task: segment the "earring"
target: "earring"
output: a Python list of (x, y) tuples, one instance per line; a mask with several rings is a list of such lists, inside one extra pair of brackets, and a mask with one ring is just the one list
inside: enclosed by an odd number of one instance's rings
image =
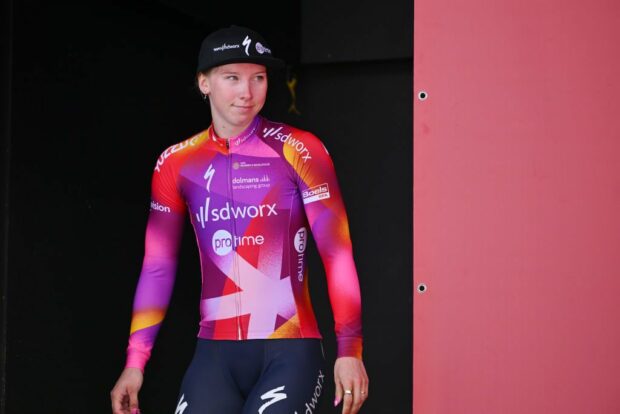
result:
[(204, 101), (206, 102), (208, 98), (208, 95), (206, 94), (202, 94), (203, 100)]

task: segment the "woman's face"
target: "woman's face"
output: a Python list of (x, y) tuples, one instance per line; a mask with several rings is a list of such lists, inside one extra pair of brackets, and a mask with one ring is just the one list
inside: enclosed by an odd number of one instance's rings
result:
[(267, 75), (265, 66), (252, 63), (234, 63), (215, 67), (206, 74), (200, 74), (198, 80), (199, 87), (202, 93), (209, 95), (212, 117), (217, 134), (226, 138), (230, 138), (241, 133), (252, 121), (262, 108), (265, 102), (267, 91)]

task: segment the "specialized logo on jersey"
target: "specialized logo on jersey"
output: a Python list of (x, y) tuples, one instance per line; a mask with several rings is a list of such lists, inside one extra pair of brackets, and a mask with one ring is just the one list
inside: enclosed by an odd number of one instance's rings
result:
[(304, 274), (303, 272), (304, 268), (304, 253), (306, 249), (307, 245), (307, 231), (305, 227), (301, 227), (295, 234), (294, 243), (295, 248), (298, 253), (297, 258), (297, 279), (302, 283)]
[(330, 195), (328, 183), (324, 183), (307, 189), (302, 192), (303, 203), (307, 204), (324, 199), (330, 198)]
[(264, 130), (264, 137), (270, 137), (276, 140), (287, 144), (294, 148), (300, 155), (302, 158), (304, 163), (312, 158), (309, 151), (306, 146), (303, 142), (293, 137), (291, 133), (285, 135), (280, 132), (284, 127), (278, 127), (277, 129), (272, 127)]
[[(314, 390), (313, 395), (310, 402), (305, 404), (305, 411), (301, 414), (313, 414), (315, 410), (318, 406), (319, 399), (322, 393), (322, 389), (324, 384), (324, 375), (320, 369), (317, 379), (317, 383)], [(294, 414), (299, 414), (296, 410)]]
[(275, 216), (278, 214), (276, 209), (277, 203), (245, 206), (241, 206), (231, 207), (229, 202), (226, 202), (224, 207), (210, 209), (210, 197), (206, 197), (204, 206), (201, 206), (196, 214), (196, 218), (204, 230), (207, 221), (208, 222), (226, 221), (232, 219), (244, 219), (247, 217), (251, 218)]
[(258, 414), (262, 414), (265, 409), (271, 405), (277, 403), (277, 402), (287, 398), (287, 394), (279, 391), (284, 391), (285, 386), (280, 386), (269, 391), (261, 395), (261, 400), (265, 400), (270, 399), (270, 400), (263, 404), (258, 410)]
[(211, 163), (204, 175), (204, 179), (207, 181), (206, 186), (207, 191), (210, 192), (210, 189), (211, 181), (215, 173), (215, 169), (213, 167)]
[(184, 399), (184, 393), (180, 398), (175, 411), (175, 414), (183, 414), (188, 405), (188, 403), (187, 401), (183, 401)]
[(245, 46), (245, 52), (248, 57), (249, 55), (248, 49), (252, 41), (249, 37), (250, 36), (246, 36), (242, 43), (243, 46)]
[(170, 213), (171, 211), (170, 207), (162, 205), (157, 202), (153, 200), (152, 200), (150, 204), (151, 211), (152, 210), (154, 210), (162, 212)]
[(241, 246), (261, 246), (264, 242), (264, 235), (246, 236), (232, 236), (227, 230), (221, 229), (214, 233), (212, 240), (213, 251), (220, 256), (224, 256), (230, 253), (235, 248)]
[(191, 138), (180, 143), (174, 145), (168, 148), (162, 153), (157, 161), (155, 168), (154, 167), (155, 171), (160, 172), (160, 168), (164, 165), (166, 159), (173, 154), (186, 148), (190, 146), (195, 146), (198, 140), (199, 136), (196, 136)]

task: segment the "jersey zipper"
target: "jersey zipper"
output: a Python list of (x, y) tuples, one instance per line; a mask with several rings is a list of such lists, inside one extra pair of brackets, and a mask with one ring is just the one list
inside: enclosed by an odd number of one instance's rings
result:
[[(237, 259), (235, 242), (236, 238), (236, 222), (233, 214), (231, 218), (231, 223), (233, 262), (232, 269), (233, 279), (238, 288), (240, 288), (240, 275), (238, 271), (238, 261)], [(226, 140), (227, 156), (227, 166), (228, 198), (231, 204), (231, 208), (234, 212), (235, 205), (233, 195), (231, 163), (232, 165), (232, 154), (230, 150), (230, 139)], [(241, 301), (240, 292), (236, 291), (236, 306), (237, 339), (242, 340), (243, 339), (240, 314), (241, 314)]]

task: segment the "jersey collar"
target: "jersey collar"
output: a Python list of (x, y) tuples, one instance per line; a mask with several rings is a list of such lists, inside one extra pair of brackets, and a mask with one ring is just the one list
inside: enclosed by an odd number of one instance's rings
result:
[(228, 144), (228, 148), (232, 148), (240, 146), (259, 130), (258, 129), (260, 121), (260, 116), (256, 116), (252, 122), (242, 133), (235, 137), (228, 139), (222, 138), (216, 135), (212, 124), (209, 128), (208, 135), (210, 140), (220, 147), (227, 148), (227, 142)]

